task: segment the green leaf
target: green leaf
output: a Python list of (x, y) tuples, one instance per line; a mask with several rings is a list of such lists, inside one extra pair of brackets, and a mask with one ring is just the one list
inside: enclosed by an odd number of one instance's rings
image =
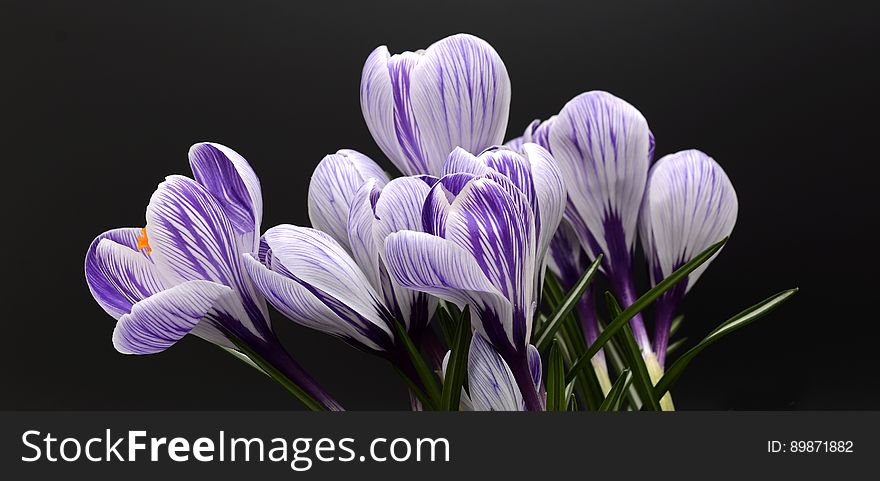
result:
[(405, 352), (409, 358), (416, 374), (421, 382), (424, 392), (432, 402), (435, 407), (441, 396), (441, 392), (438, 386), (436, 377), (431, 369), (428, 365), (408, 334), (404, 326), (396, 320), (393, 324), (396, 339), (402, 343)]
[(563, 322), (572, 311), (582, 297), (599, 267), (602, 257), (601, 253), (594, 262), (587, 269), (578, 281), (566, 295), (558, 305), (553, 313), (544, 324), (541, 332), (537, 334), (537, 340), (534, 344), (540, 352), (544, 352), (549, 346), (553, 338)]
[(664, 375), (657, 384), (655, 388), (655, 394), (658, 398), (665, 394), (671, 386), (681, 375), (689, 363), (704, 349), (726, 335), (737, 330), (766, 315), (787, 300), (797, 292), (799, 288), (793, 288), (779, 293), (764, 300), (739, 313), (721, 324), (699, 343), (680, 357), (666, 370)]
[(632, 380), (631, 369), (625, 368), (620, 374), (602, 403), (597, 410), (602, 411), (618, 411), (627, 388)]
[(547, 389), (547, 411), (564, 411), (567, 406), (565, 375), (565, 371), (563, 354), (558, 341), (554, 340), (552, 344), (548, 358), (547, 379), (546, 385)]
[(457, 331), (454, 337), (454, 341), (451, 345), (451, 352), (444, 378), (441, 397), (440, 410), (458, 411), (460, 406), (460, 397), (463, 384), (467, 374), (468, 357), (472, 334), (469, 311), (469, 307), (466, 307), (457, 323)]
[(684, 315), (682, 314), (673, 318), (672, 323), (671, 321), (669, 335), (670, 337), (674, 336), (681, 326), (684, 319)]
[(687, 263), (675, 271), (639, 298), (631, 305), (625, 309), (602, 331), (595, 341), (581, 357), (577, 359), (567, 374), (567, 381), (573, 379), (579, 370), (588, 365), (590, 360), (602, 347), (610, 339), (637, 314), (678, 282), (683, 279), (694, 270), (712, 257), (727, 242), (727, 238), (724, 239), (706, 249)]
[(454, 345), (455, 337), (457, 330), (457, 316), (453, 316), (450, 311), (451, 304), (443, 303), (436, 311), (435, 315), (446, 343), (450, 347)]
[[(633, 383), (644, 405), (649, 409), (656, 411), (660, 411), (661, 407), (654, 394), (654, 386), (650, 379), (650, 375), (641, 352), (635, 339), (628, 322), (623, 327), (619, 335), (623, 349), (623, 353), (629, 367), (632, 371), (633, 375)], [(620, 307), (611, 293), (606, 291), (605, 295), (609, 310), (612, 316), (620, 316)]]
[(240, 351), (245, 355), (262, 371), (278, 383), (292, 394), (308, 408), (313, 411), (327, 411), (326, 407), (310, 395), (297, 384), (289, 378), (258, 354), (246, 344), (233, 335), (227, 336)]
[(679, 339), (672, 343), (668, 346), (666, 352), (667, 358), (676, 351), (687, 341), (688, 337), (684, 337)]

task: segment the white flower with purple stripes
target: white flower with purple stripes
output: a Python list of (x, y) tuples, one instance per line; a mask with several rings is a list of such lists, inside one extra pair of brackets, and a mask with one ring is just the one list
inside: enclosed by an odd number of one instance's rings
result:
[(439, 176), (448, 155), (457, 146), (476, 152), (501, 143), (507, 126), (510, 100), (510, 83), (505, 65), (495, 50), (486, 42), (469, 34), (458, 34), (440, 40), (424, 50), (391, 55), (385, 46), (377, 47), (367, 59), (363, 69), (360, 91), (361, 107), (370, 132), (382, 150), (400, 171), (407, 175), (427, 174)]
[(493, 149), (475, 157), (459, 149), (452, 153), (445, 168), (447, 172), (431, 189), (423, 211), (423, 231), (403, 230), (385, 237), (385, 259), (392, 278), (405, 287), (429, 293), (462, 307), (469, 304), (475, 330), (487, 339), (511, 369), (528, 409), (539, 410), (544, 406), (531, 379), (528, 357), (530, 336), (544, 268), (544, 254), (561, 217), (566, 193), (558, 169), (549, 154), (537, 145), (529, 144), (521, 154), (505, 149)]
[[(738, 206), (736, 193), (726, 173), (714, 159), (697, 150), (687, 150), (662, 157), (651, 170), (640, 215), (640, 235), (649, 265), (649, 272), (652, 285), (657, 283), (705, 249), (731, 234), (736, 221)], [(671, 322), (679, 303), (709, 265), (710, 259), (658, 299), (655, 311), (655, 328), (654, 347), (661, 369), (664, 364)]]
[(195, 179), (177, 175), (170, 176), (158, 186), (147, 207), (145, 228), (114, 229), (98, 236), (87, 250), (85, 265), (86, 278), (93, 297), (103, 309), (117, 320), (112, 342), (118, 351), (127, 354), (150, 354), (163, 351), (190, 333), (235, 352), (238, 342), (244, 343), (290, 378), (327, 408), (339, 408), (285, 352), (272, 331), (265, 302), (253, 285), (242, 264), (242, 254), (256, 251), (262, 216), (262, 201), (259, 180), (245, 159), (232, 150), (219, 144), (203, 143), (191, 147), (189, 158)]

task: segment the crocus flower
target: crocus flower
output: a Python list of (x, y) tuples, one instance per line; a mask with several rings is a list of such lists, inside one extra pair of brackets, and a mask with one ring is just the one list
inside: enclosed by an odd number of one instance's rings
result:
[[(662, 157), (651, 170), (640, 216), (640, 234), (649, 264), (650, 279), (654, 285), (707, 248), (731, 234), (736, 220), (738, 205), (736, 193), (727, 175), (716, 161), (698, 150), (687, 150)], [(700, 266), (689, 275), (686, 281), (679, 283), (658, 299), (655, 310), (655, 329), (654, 347), (661, 369), (664, 364), (671, 320), (681, 300), (709, 265), (710, 260)]]
[[(505, 149), (487, 152), (478, 158), (457, 149), (450, 157), (447, 171), (465, 170), (442, 177), (432, 188), (423, 211), (424, 232), (402, 230), (385, 237), (385, 261), (391, 277), (403, 286), (437, 296), (462, 308), (469, 304), (475, 330), (489, 341), (509, 366), (529, 410), (541, 410), (543, 406), (529, 372), (528, 348), (547, 246), (560, 220), (566, 193), (558, 171), (548, 152), (536, 145), (529, 144), (527, 157)], [(482, 173), (467, 173), (468, 168)]]
[[(525, 411), (526, 407), (523, 397), (509, 366), (489, 342), (476, 333), (472, 338), (468, 355), (468, 392), (462, 391), (460, 405), (461, 411)], [(542, 367), (540, 355), (534, 345), (528, 345), (528, 354), (530, 371), (535, 388), (543, 399), (544, 395), (541, 381)], [(444, 358), (442, 371), (445, 376), (451, 351)]]
[(372, 135), (381, 149), (400, 171), (407, 175), (428, 174), (440, 177), (444, 162), (451, 151), (458, 146), (474, 152), (502, 143), (508, 120), (510, 97), (510, 83), (506, 68), (495, 50), (486, 42), (472, 35), (458, 34), (440, 40), (424, 50), (391, 55), (385, 46), (377, 47), (367, 59), (363, 69), (360, 91), (361, 105), (364, 117)]
[(145, 228), (114, 229), (98, 236), (92, 243), (86, 255), (85, 275), (93, 297), (106, 312), (117, 319), (112, 341), (118, 351), (127, 354), (150, 354), (163, 351), (190, 333), (231, 350), (237, 349), (235, 341), (244, 343), (287, 376), (328, 409), (341, 409), (288, 355), (272, 331), (265, 302), (245, 272), (241, 256), (256, 250), (262, 214), (262, 202), (259, 180), (245, 159), (230, 149), (219, 144), (201, 143), (190, 148), (189, 157), (195, 179), (177, 175), (171, 176), (158, 186), (147, 207)]
[[(628, 103), (606, 92), (594, 91), (579, 95), (567, 103), (549, 127), (549, 144), (565, 180), (569, 198), (569, 206), (566, 210), (566, 217), (574, 229), (583, 248), (592, 259), (603, 253), (602, 269), (608, 277), (615, 293), (626, 307), (636, 300), (632, 271), (632, 259), (635, 247), (639, 210), (644, 192), (649, 166), (653, 156), (653, 137), (642, 114)], [(651, 356), (651, 346), (641, 316), (635, 316), (631, 323), (635, 337), (644, 355)]]
[(417, 176), (390, 180), (371, 159), (351, 151), (342, 151), (323, 159), (313, 174), (309, 192), (309, 204), (313, 225), (320, 225), (324, 231), (312, 228), (284, 225), (271, 228), (263, 236), (258, 256), (245, 255), (245, 264), (257, 287), (273, 306), (289, 318), (305, 326), (339, 337), (354, 346), (387, 358), (416, 378), (393, 333), (394, 322), (401, 321), (415, 339), (419, 339), (436, 307), (438, 301), (424, 293), (403, 288), (388, 277), (380, 247), (386, 234), (398, 229), (420, 229), (421, 213), (430, 185)]

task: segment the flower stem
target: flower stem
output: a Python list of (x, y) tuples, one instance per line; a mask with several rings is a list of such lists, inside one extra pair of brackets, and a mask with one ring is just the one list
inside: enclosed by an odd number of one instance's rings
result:
[(545, 407), (543, 402), (538, 394), (536, 385), (529, 366), (527, 355), (518, 356), (517, 362), (508, 362), (510, 369), (519, 388), (527, 411), (544, 411)]
[(343, 411), (342, 406), (323, 390), (311, 376), (297, 363), (289, 355), (274, 336), (271, 340), (254, 339), (250, 342), (246, 342), (234, 335), (228, 336), (239, 350), (254, 362), (257, 366), (301, 401), (305, 406), (314, 411)]

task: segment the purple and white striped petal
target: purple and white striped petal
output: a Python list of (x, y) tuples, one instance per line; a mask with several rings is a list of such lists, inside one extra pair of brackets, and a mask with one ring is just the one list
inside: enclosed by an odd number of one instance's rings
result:
[(117, 320), (129, 312), (134, 304), (164, 289), (165, 284), (153, 261), (145, 251), (138, 250), (139, 238), (144, 235), (142, 229), (132, 228), (122, 228), (108, 231), (97, 237), (91, 244), (87, 252), (85, 264), (85, 273), (88, 286), (94, 298), (103, 309)]
[(450, 207), (446, 225), (445, 236), (470, 254), (485, 276), (492, 284), (513, 306), (512, 317), (501, 318), (501, 326), (506, 336), (502, 339), (502, 333), (487, 329), (486, 334), (488, 339), (500, 348), (507, 342), (515, 350), (523, 349), (529, 339), (537, 294), (534, 289), (536, 276), (536, 242), (534, 218), (526, 197), (502, 175), (494, 179), (477, 178), (466, 185)]
[(628, 103), (606, 92), (594, 91), (579, 95), (567, 103), (551, 125), (549, 139), (552, 153), (565, 180), (576, 218), (571, 222), (575, 228), (583, 226), (588, 232), (578, 232), (582, 245), (592, 258), (604, 253), (606, 270), (629, 270), (630, 257), (634, 249), (639, 211), (644, 191), (653, 148), (653, 139), (647, 123), (641, 113)]
[(550, 151), (550, 142), (549, 137), (550, 129), (557, 117), (556, 115), (555, 115), (542, 122), (536, 119), (528, 125), (522, 137), (524, 143), (530, 142), (535, 143)]
[(195, 179), (213, 195), (224, 210), (232, 225), (242, 238), (242, 248), (255, 253), (259, 239), (260, 225), (262, 217), (262, 198), (259, 180), (247, 161), (235, 151), (223, 145), (214, 143), (199, 143), (192, 146), (189, 151), (189, 160)]
[(391, 55), (385, 46), (375, 49), (365, 63), (361, 83), (361, 107), (370, 132), (382, 150), (405, 175), (428, 174), (439, 176), (447, 156), (457, 145), (477, 153), (490, 146), (502, 143), (507, 124), (510, 99), (510, 84), (506, 68), (495, 50), (485, 41), (467, 34), (458, 34), (440, 40), (423, 51)]
[[(736, 222), (738, 203), (736, 193), (726, 173), (714, 159), (697, 150), (687, 150), (663, 157), (652, 168), (641, 212), (640, 229), (644, 249), (649, 258), (651, 281), (654, 285), (713, 244), (730, 235)], [(708, 266), (712, 258), (688, 275), (687, 290), (691, 288)]]
[(421, 177), (402, 177), (391, 181), (380, 189), (372, 180), (356, 192), (349, 219), (349, 236), (354, 259), (368, 275), (375, 289), (383, 293), (385, 304), (408, 329), (420, 329), (427, 324), (437, 305), (436, 299), (423, 293), (404, 288), (389, 278), (383, 259), (385, 238), (392, 233), (402, 230), (422, 230), (422, 209), (431, 186)]
[(501, 145), (504, 147), (509, 149), (518, 151), (521, 147), (524, 142), (523, 136), (519, 136), (509, 140)]
[(344, 247), (349, 250), (348, 221), (352, 202), (355, 194), (360, 187), (370, 179), (376, 179), (379, 188), (389, 181), (388, 176), (377, 164), (368, 157), (353, 150), (341, 150), (336, 153), (325, 156), (316, 168), (311, 179), (308, 195), (308, 210), (312, 227), (328, 234)]
[(553, 158), (547, 150), (534, 143), (524, 143), (518, 152), (505, 148), (491, 148), (477, 156), (472, 155), (462, 149), (458, 148), (451, 153), (444, 167), (446, 174), (463, 172), (484, 176), (490, 169), (505, 176), (526, 196), (534, 214), (539, 240), (538, 258), (540, 266), (550, 242), (562, 217), (566, 200), (566, 189), (559, 170)]
[(113, 333), (113, 344), (121, 354), (151, 354), (163, 351), (192, 331), (214, 306), (221, 297), (235, 294), (230, 287), (208, 281), (195, 280), (182, 283), (137, 302), (128, 313), (119, 318)]
[(503, 319), (511, 319), (513, 315), (511, 303), (498, 290), (486, 276), (472, 255), (452, 241), (426, 233), (405, 230), (389, 235), (385, 240), (384, 257), (389, 274), (394, 281), (404, 287), (425, 292), (455, 304), (461, 309), (470, 304), (474, 328), (479, 332), (486, 333), (485, 325), (493, 332), (498, 331)]
[(444, 176), (434, 183), (425, 201), (422, 213), (422, 228), (418, 230), (443, 237), (445, 236), (445, 226), (451, 204), (461, 191), (475, 176), (468, 173), (458, 173)]
[(362, 318), (355, 313), (340, 306), (334, 301), (324, 302), (320, 293), (316, 295), (308, 286), (280, 273), (284, 269), (273, 270), (262, 264), (250, 255), (245, 253), (245, 265), (255, 284), (271, 304), (285, 316), (303, 326), (351, 341), (377, 351), (385, 349), (390, 341), (390, 337), (371, 323), (364, 323)]
[(235, 312), (228, 312), (245, 328), (257, 335), (266, 336), (269, 330), (268, 312), (264, 300), (254, 288), (242, 265), (241, 253), (246, 251), (240, 247), (238, 236), (220, 204), (201, 184), (183, 176), (170, 176), (161, 184), (153, 195), (147, 208), (146, 218), (147, 222), (146, 231), (149, 244), (152, 249), (150, 256), (161, 268), (170, 285), (193, 280), (208, 280), (233, 288), (239, 296), (247, 317)]
[(489, 342), (484, 339), (480, 334), (474, 334), (469, 350), (468, 369), (469, 396), (475, 411), (524, 411), (524, 403), (522, 395), (510, 368)]
[(336, 335), (344, 335), (372, 349), (387, 349), (391, 343), (390, 314), (382, 303), (381, 298), (351, 256), (330, 235), (314, 229), (281, 224), (268, 230), (263, 237), (266, 246), (261, 248), (264, 258), (261, 263), (246, 258), (246, 264), (258, 287), (274, 306), (299, 323)]

